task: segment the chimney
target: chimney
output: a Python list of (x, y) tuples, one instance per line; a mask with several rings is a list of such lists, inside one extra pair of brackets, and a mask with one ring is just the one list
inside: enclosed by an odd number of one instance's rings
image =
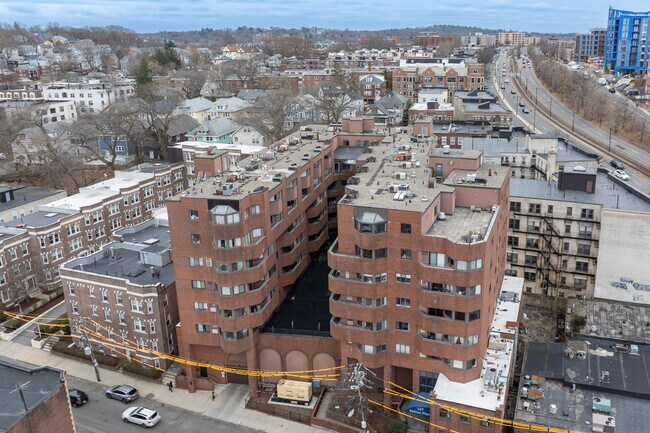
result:
[(491, 167), (488, 171), (488, 176), (492, 176), (492, 170)]

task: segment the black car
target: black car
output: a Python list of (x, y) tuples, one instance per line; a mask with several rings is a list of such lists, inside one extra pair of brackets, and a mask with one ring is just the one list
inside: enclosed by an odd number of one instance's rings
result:
[(611, 87), (607, 90), (611, 93), (616, 93), (616, 89), (613, 87)]
[(83, 405), (87, 403), (89, 399), (88, 400), (88, 395), (84, 392), (80, 390), (74, 389), (70, 389), (69, 392), (69, 396), (71, 404), (74, 407), (78, 407)]
[(613, 159), (610, 163), (610, 165), (616, 169), (623, 170), (625, 169), (624, 164), (621, 162), (615, 159)]

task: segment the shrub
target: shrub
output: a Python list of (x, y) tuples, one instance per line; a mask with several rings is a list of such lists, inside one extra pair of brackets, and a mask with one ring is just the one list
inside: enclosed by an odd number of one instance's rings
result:
[(154, 379), (158, 379), (162, 374), (164, 372), (146, 366), (138, 362), (134, 361), (129, 361), (123, 360), (121, 363), (123, 370), (132, 373), (147, 377)]
[(571, 331), (574, 332), (580, 332), (587, 322), (585, 317), (576, 315), (572, 317), (571, 324)]
[(389, 433), (407, 433), (408, 429), (408, 425), (403, 423), (396, 423), (391, 426), (390, 431)]
[(15, 318), (9, 320), (4, 323), (5, 328), (10, 330), (14, 330), (19, 328), (23, 323), (24, 322), (19, 319)]
[(7, 318), (7, 317), (4, 312), (6, 309), (6, 305), (2, 302), (0, 302), (0, 322), (4, 322)]
[[(53, 346), (52, 350), (61, 353), (74, 357), (90, 361), (90, 357), (85, 355), (83, 351), (76, 346), (68, 347), (70, 343), (70, 339), (62, 339)], [(111, 367), (119, 367), (120, 361), (118, 358), (95, 351), (94, 353), (95, 357), (100, 364), (105, 365)]]

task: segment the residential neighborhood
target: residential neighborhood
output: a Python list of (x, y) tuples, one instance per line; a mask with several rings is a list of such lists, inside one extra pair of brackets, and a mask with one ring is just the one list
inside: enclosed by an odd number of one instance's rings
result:
[[(650, 177), (650, 13), (633, 0), (620, 7), (589, 5), (595, 12), (588, 16), (555, 2), (534, 12), (549, 22), (541, 27), (527, 15), (532, 5), (491, 4), (445, 22), (439, 5), (404, 5), (414, 16), (391, 15), (383, 2), (341, 4), (336, 21), (326, 6), (242, 2), (239, 10), (148, 0), (132, 4), (97, 1), (101, 12), (79, 4), (71, 23), (71, 4), (36, 1), (29, 15), (16, 5), (0, 5), (11, 23), (0, 28), (0, 433), (129, 432), (138, 426), (162, 431), (399, 433), (414, 432), (643, 432), (648, 422), (650, 339)], [(264, 17), (260, 26), (248, 8)]]

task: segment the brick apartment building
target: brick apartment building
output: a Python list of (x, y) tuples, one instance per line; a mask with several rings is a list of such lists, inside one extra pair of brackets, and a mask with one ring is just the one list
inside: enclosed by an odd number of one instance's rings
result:
[(442, 36), (437, 32), (432, 32), (432, 33), (425, 35), (414, 36), (414, 44), (422, 47), (429, 48), (434, 48), (441, 44), (446, 43), (454, 43), (454, 36), (442, 35)]
[(70, 258), (95, 252), (103, 245), (110, 242), (112, 233), (119, 228), (134, 225), (151, 218), (154, 210), (162, 206), (167, 198), (187, 188), (184, 166), (180, 164), (171, 165), (160, 163), (140, 166), (130, 170), (115, 172), (114, 178), (80, 189), (79, 193), (40, 206), (38, 210), (3, 225), (7, 227), (27, 230), (30, 243), (25, 251), (21, 245), (17, 252), (20, 262), (20, 274), (17, 273), (19, 262), (7, 261), (8, 280), (28, 281), (28, 291), (36, 294), (40, 289), (49, 291), (60, 287), (59, 266)]
[[(110, 339), (126, 338), (136, 343), (138, 348), (151, 349), (170, 354), (176, 353), (175, 327), (178, 322), (178, 315), (173, 267), (171, 263), (171, 245), (169, 241), (169, 230), (165, 209), (160, 209), (153, 218), (132, 226), (113, 231), (114, 241), (103, 246), (99, 251), (64, 263), (60, 270), (68, 316), (74, 325), (75, 320), (83, 317), (93, 319), (101, 327), (87, 321), (83, 324)], [(117, 344), (106, 343), (106, 346), (99, 346), (98, 350), (116, 356), (118, 352), (127, 357), (135, 357), (141, 361), (159, 368), (168, 367), (168, 361), (153, 356), (149, 353), (125, 348)], [(78, 337), (77, 333), (73, 331), (73, 336)]]
[(503, 46), (524, 46), (526, 43), (526, 34), (523, 32), (499, 32), (497, 36), (497, 44)]
[(460, 67), (416, 66), (407, 66), (398, 68), (393, 71), (392, 78), (392, 90), (407, 97), (412, 101), (417, 101), (419, 91), (423, 89), (439, 87), (446, 87), (452, 92), (459, 90), (464, 90), (468, 91), (484, 88), (484, 79), (485, 69), (483, 64), (479, 63), (465, 63)]
[[(372, 118), (345, 119), (339, 132), (316, 129), (284, 139), (293, 146), (257, 169), (245, 172), (231, 166), (229, 172), (207, 171), (209, 178), (170, 200), (168, 206), (180, 321), (177, 329), (180, 355), (196, 360), (234, 367), (275, 371), (308, 370), (361, 361), (380, 377), (412, 389), (430, 393), (440, 383), (440, 394), (451, 403), (459, 404), (455, 389), (488, 394), (497, 402), (497, 388), (487, 391), (479, 384), (487, 366), (482, 360), (494, 346), (497, 297), (503, 295), (508, 213), (509, 172), (496, 164), (483, 163), (481, 151), (412, 149), (408, 134), (376, 129)], [(178, 383), (191, 389), (211, 389), (210, 380), (223, 383), (243, 380), (230, 374), (219, 375), (209, 369), (188, 367)], [(503, 347), (512, 348), (518, 318), (515, 307), (512, 319), (500, 325), (510, 337)], [(324, 267), (324, 250), (329, 232), (335, 228), (339, 237), (329, 247)], [(257, 377), (244, 378), (254, 395), (259, 387)], [(326, 270), (321, 281), (311, 275), (313, 265)], [(509, 354), (500, 369), (507, 377), (513, 358)], [(502, 415), (505, 405), (496, 404), (485, 413)], [(510, 284), (520, 297), (521, 280), (514, 278)], [(325, 296), (317, 299), (317, 286), (325, 287)], [(216, 314), (203, 310), (203, 305), (214, 305)], [(306, 289), (300, 281), (306, 277), (312, 287)], [(323, 304), (324, 314), (320, 314), (315, 303)]]
[(29, 291), (36, 286), (35, 276), (33, 270), (32, 257), (30, 253), (30, 239), (27, 230), (15, 228), (8, 228), (2, 227), (0, 230), (0, 301), (9, 306), (20, 302), (26, 299), (29, 295)]

